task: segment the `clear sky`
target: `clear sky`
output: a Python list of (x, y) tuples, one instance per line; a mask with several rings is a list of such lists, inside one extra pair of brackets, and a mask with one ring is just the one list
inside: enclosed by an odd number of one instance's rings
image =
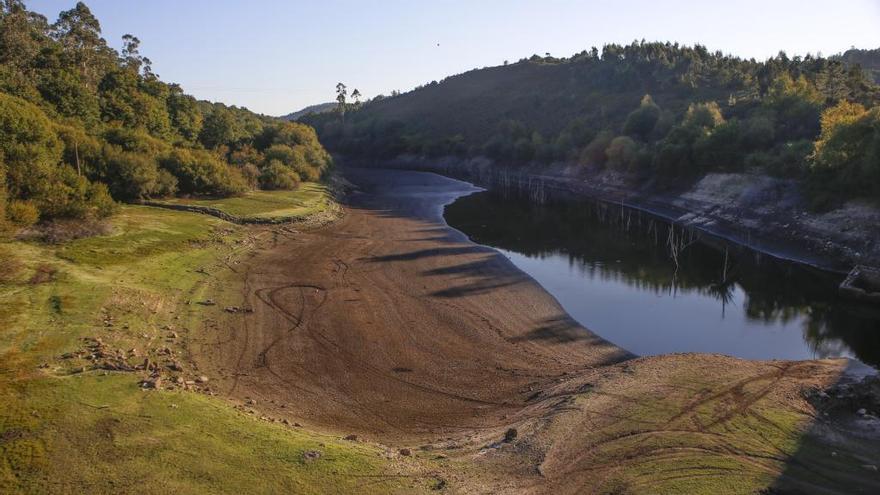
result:
[[(335, 83), (341, 81), (368, 97), (406, 89), (474, 68), (496, 65), (538, 53), (565, 56), (610, 42), (626, 43), (638, 39), (702, 43), (710, 49), (763, 60), (783, 49), (790, 55), (812, 53), (834, 54), (851, 47), (880, 48), (880, 0), (740, 0), (736, 1), (586, 0), (394, 0), (371, 2), (339, 0), (87, 0), (87, 4), (101, 21), (106, 40), (119, 49), (121, 35), (131, 33), (142, 39), (141, 53), (154, 61), (154, 70), (166, 81), (177, 82), (198, 98), (220, 101), (271, 115), (285, 114), (310, 104), (333, 100)], [(54, 21), (61, 10), (72, 7), (76, 0), (25, 0), (28, 6)]]

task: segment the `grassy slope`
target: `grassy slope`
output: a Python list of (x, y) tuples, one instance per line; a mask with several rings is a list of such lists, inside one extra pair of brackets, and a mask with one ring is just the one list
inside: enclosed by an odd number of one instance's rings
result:
[[(89, 370), (90, 361), (58, 357), (83, 347), (82, 337), (101, 337), (111, 349), (137, 349), (140, 357), (164, 346), (180, 349), (175, 341), (166, 341), (167, 327), (174, 327), (185, 341), (187, 324), (196, 323), (200, 306), (184, 303), (202, 297), (206, 276), (197, 268), (224, 266), (220, 262), (244, 251), (253, 238), (246, 229), (202, 215), (127, 205), (112, 221), (114, 230), (111, 235), (75, 241), (59, 248), (15, 241), (0, 244), (8, 261), (11, 252), (21, 266), (13, 282), (0, 285), (0, 435), (0, 493), (113, 493), (137, 491), (141, 493), (314, 493), (399, 491), (398, 477), (385, 477), (392, 467), (377, 447), (352, 443), (256, 419), (216, 397), (182, 390), (141, 391), (137, 383), (146, 374)], [(35, 284), (28, 281), (41, 265), (57, 269), (54, 280)], [(318, 461), (304, 462), (302, 452), (315, 449), (324, 453)]]
[(173, 199), (165, 202), (172, 204), (181, 204), (215, 208), (235, 216), (245, 218), (281, 218), (293, 220), (304, 218), (311, 215), (325, 211), (333, 204), (328, 198), (326, 186), (316, 183), (304, 183), (296, 191), (252, 191), (240, 197), (213, 199)]

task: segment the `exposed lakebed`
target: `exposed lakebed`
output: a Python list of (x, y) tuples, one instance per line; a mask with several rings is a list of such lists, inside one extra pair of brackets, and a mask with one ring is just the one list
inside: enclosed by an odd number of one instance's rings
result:
[(548, 290), (577, 321), (608, 340), (641, 356), (677, 352), (712, 352), (754, 359), (807, 359), (821, 357), (852, 357), (875, 367), (880, 366), (880, 308), (848, 301), (838, 295), (839, 276), (734, 247), (635, 211), (591, 202), (539, 205), (519, 199), (506, 199), (487, 191), (460, 198), (445, 208), (446, 221), (478, 243), (494, 247)]

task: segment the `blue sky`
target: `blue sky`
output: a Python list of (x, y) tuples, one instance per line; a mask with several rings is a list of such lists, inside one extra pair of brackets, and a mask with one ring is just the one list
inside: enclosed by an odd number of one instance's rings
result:
[[(101, 21), (105, 38), (118, 49), (122, 34), (131, 33), (142, 39), (141, 52), (154, 61), (154, 70), (166, 81), (177, 82), (197, 97), (241, 106), (276, 116), (315, 103), (333, 100), (335, 83), (342, 81), (369, 97), (414, 86), (473, 68), (496, 65), (538, 53), (564, 56), (610, 42), (626, 43), (636, 39), (702, 43), (710, 49), (763, 60), (783, 49), (790, 54), (836, 53), (851, 47), (880, 48), (880, 0), (748, 0), (716, 2), (637, 0), (592, 1), (444, 0), (357, 2), (345, 0), (91, 0), (86, 2)], [(59, 12), (74, 5), (76, 0), (25, 0), (28, 6), (54, 20)]]

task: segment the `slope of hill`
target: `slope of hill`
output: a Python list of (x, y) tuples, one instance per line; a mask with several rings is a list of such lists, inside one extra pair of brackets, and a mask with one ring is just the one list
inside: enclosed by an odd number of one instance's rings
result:
[(874, 81), (880, 84), (880, 48), (871, 50), (869, 49), (859, 49), (853, 48), (835, 57), (849, 64), (858, 64), (872, 77)]
[(289, 121), (296, 121), (302, 117), (312, 113), (317, 114), (332, 112), (337, 106), (337, 102), (326, 102), (308, 106), (302, 109), (280, 117), (281, 119)]
[(276, 120), (238, 107), (200, 101), (185, 93), (179, 85), (164, 82), (151, 69), (151, 61), (140, 53), (140, 42), (136, 36), (123, 35), (123, 49), (117, 53), (102, 37), (100, 22), (81, 1), (71, 9), (60, 13), (55, 23), (29, 10), (18, 0), (0, 2), (0, 230), (9, 222), (16, 228), (56, 219), (91, 219), (105, 217), (113, 211), (114, 202), (181, 195), (234, 196), (255, 188), (292, 189), (302, 180), (316, 180), (331, 161), (311, 128), (301, 124)]
[[(344, 127), (338, 114), (307, 115), (303, 121), (316, 127), (324, 144), (340, 154), (369, 159), (386, 159), (403, 155), (488, 157), (500, 165), (565, 163), (625, 173), (636, 179), (693, 177), (713, 171), (733, 172), (756, 168), (771, 174), (802, 178), (815, 176), (821, 189), (849, 194), (880, 195), (880, 188), (866, 185), (880, 182), (880, 168), (874, 164), (871, 130), (880, 112), (867, 110), (880, 102), (880, 88), (861, 71), (838, 60), (810, 56), (790, 58), (783, 53), (764, 62), (728, 56), (701, 46), (687, 47), (676, 44), (639, 42), (626, 46), (610, 45), (564, 58), (534, 56), (509, 65), (474, 70), (431, 83), (401, 95), (377, 99), (347, 112)], [(844, 135), (863, 137), (844, 145)], [(851, 146), (856, 152), (836, 153), (843, 146)], [(853, 125), (867, 132), (842, 132)]]

